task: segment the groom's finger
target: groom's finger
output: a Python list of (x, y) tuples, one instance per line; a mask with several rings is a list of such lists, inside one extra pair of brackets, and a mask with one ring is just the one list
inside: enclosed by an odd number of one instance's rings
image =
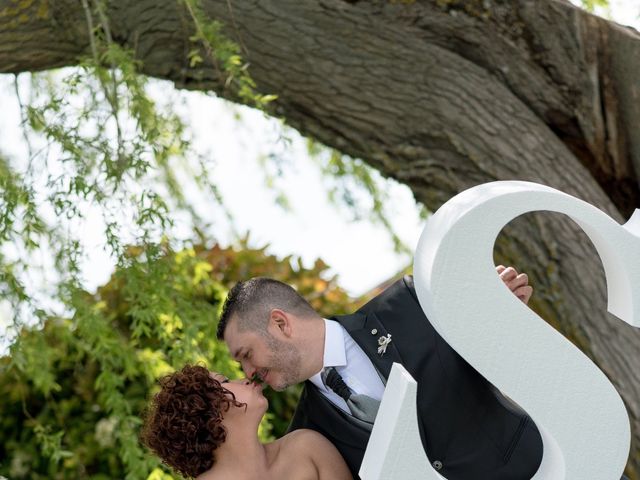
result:
[(512, 267), (506, 267), (499, 275), (502, 280), (506, 283), (516, 278), (518, 274), (518, 272)]
[(510, 289), (510, 290), (514, 291), (520, 287), (528, 285), (528, 275), (523, 273), (505, 282)]
[(520, 287), (514, 291), (513, 292), (523, 303), (527, 304), (531, 297), (533, 292), (533, 288), (532, 287), (527, 285), (528, 286), (524, 286)]
[(528, 285), (528, 275), (524, 273), (519, 273), (514, 267), (505, 267), (502, 265), (497, 265), (496, 270), (501, 279), (510, 291), (520, 299), (523, 303), (527, 304), (533, 293), (533, 288)]

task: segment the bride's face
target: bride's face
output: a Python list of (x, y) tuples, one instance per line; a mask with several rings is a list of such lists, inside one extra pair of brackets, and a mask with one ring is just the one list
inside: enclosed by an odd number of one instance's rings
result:
[[(237, 402), (247, 404), (246, 413), (253, 412), (260, 413), (260, 419), (266, 410), (268, 403), (262, 392), (263, 388), (260, 384), (251, 382), (249, 379), (242, 379), (230, 380), (225, 376), (219, 373), (212, 372), (211, 376), (220, 383), (222, 387), (233, 394)], [(244, 407), (236, 407), (232, 404), (230, 410), (224, 414), (225, 417), (238, 411), (242, 412), (246, 411)]]

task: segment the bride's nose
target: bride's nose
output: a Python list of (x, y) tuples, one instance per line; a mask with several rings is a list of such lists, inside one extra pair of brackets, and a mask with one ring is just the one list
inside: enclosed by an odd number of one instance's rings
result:
[[(242, 385), (246, 385), (250, 383), (250, 380), (246, 378), (242, 379), (238, 379), (230, 380), (230, 384), (231, 383)], [(1, 480), (1, 476), (0, 478)]]

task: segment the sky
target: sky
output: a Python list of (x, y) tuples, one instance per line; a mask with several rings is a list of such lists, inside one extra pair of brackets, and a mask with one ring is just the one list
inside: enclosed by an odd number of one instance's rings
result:
[[(640, 0), (608, 0), (609, 6), (607, 7), (596, 7), (595, 13), (606, 18), (609, 18), (621, 24), (634, 26), (636, 29), (640, 29)], [(581, 0), (569, 0), (574, 4), (579, 6), (582, 4)]]
[[(237, 106), (199, 92), (177, 92), (180, 101), (176, 105), (188, 118), (193, 129), (195, 149), (213, 159), (214, 177), (222, 179), (218, 184), (222, 195), (234, 216), (236, 232), (249, 233), (250, 245), (258, 247), (269, 244), (268, 252), (282, 257), (292, 254), (299, 255), (305, 265), (311, 266), (316, 258), (322, 258), (331, 268), (330, 273), (338, 275), (339, 283), (352, 295), (357, 296), (376, 286), (409, 264), (412, 258), (394, 252), (391, 240), (384, 228), (366, 221), (353, 221), (351, 213), (328, 203), (326, 189), (317, 167), (309, 158), (304, 139), (291, 129), (283, 130), (280, 122), (252, 109)], [(13, 76), (0, 75), (0, 149), (14, 161), (26, 157), (26, 151), (19, 126), (19, 109), (13, 90)], [(382, 181), (392, 200), (389, 209), (394, 230), (411, 250), (415, 248), (423, 224), (418, 215), (418, 209), (408, 188), (393, 181)], [(113, 271), (113, 261), (104, 250), (99, 224), (93, 221), (83, 227), (83, 235), (91, 257), (84, 264), (85, 287), (91, 291), (108, 280)], [(286, 161), (285, 175), (278, 182), (289, 198), (292, 211), (288, 213), (275, 205), (275, 192), (265, 187), (265, 180), (255, 160), (273, 152)], [(619, 22), (640, 27), (640, 0), (610, 0), (610, 10), (598, 12)], [(231, 230), (222, 215), (201, 199), (193, 198), (197, 209), (204, 218), (211, 220), (215, 227), (210, 233), (211, 237), (225, 246), (232, 241)], [(166, 82), (153, 82), (152, 95), (162, 99), (172, 87)], [(11, 315), (7, 305), (0, 301), (0, 327)], [(285, 135), (291, 142), (279, 141)]]

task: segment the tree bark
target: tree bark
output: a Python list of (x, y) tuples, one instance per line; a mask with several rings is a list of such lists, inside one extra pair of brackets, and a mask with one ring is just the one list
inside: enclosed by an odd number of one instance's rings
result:
[[(250, 72), (262, 92), (279, 95), (271, 113), (284, 117), (291, 126), (349, 155), (363, 159), (382, 173), (410, 186), (416, 198), (432, 210), (463, 189), (492, 180), (519, 179), (547, 184), (590, 202), (623, 223), (640, 204), (640, 75), (640, 33), (591, 15), (562, 0), (440, 0), (394, 1), (202, 0), (206, 13), (226, 26), (225, 34), (240, 44)], [(601, 264), (589, 240), (572, 221), (560, 215), (532, 214), (512, 222), (496, 242), (496, 260), (529, 272), (537, 292), (532, 306), (590, 356), (614, 382), (626, 403), (632, 423), (633, 445), (627, 472), (633, 478), (640, 478), (640, 355), (640, 332), (606, 313), (605, 281)], [(180, 88), (212, 90), (237, 102), (238, 98), (210, 62), (190, 69), (187, 58), (194, 27), (182, 3), (176, 0), (109, 0), (107, 15), (114, 40), (135, 50), (145, 74), (173, 81)], [(22, 72), (72, 65), (89, 50), (87, 22), (80, 2), (68, 0), (0, 0), (0, 72)]]

